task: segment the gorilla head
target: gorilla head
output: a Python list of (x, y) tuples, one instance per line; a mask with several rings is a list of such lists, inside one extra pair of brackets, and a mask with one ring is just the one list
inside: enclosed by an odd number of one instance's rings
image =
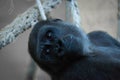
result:
[[(71, 61), (75, 60), (74, 57), (75, 55), (77, 60), (77, 56), (78, 54), (81, 55), (79, 54), (80, 52), (82, 57), (83, 51), (82, 47), (83, 48), (81, 44), (83, 44), (80, 42), (82, 42), (80, 38), (81, 36), (79, 29), (75, 26), (71, 24), (67, 23), (64, 22), (58, 19), (53, 20), (44, 21), (37, 23), (33, 30), (32, 31), (30, 35), (29, 42), (29, 51), (32, 56), (38, 64), (44, 64), (44, 69), (45, 67), (50, 68), (52, 68), (52, 66), (56, 66), (57, 69), (57, 66), (61, 67), (57, 64), (61, 64), (61, 65), (66, 62), (71, 62)], [(73, 56), (73, 53), (77, 53), (75, 54)], [(72, 59), (73, 57), (73, 60)]]
[[(32, 57), (39, 66), (44, 70), (50, 74), (53, 80), (120, 80), (120, 78), (118, 75), (120, 72), (118, 66), (120, 66), (118, 53), (120, 53), (120, 50), (115, 48), (114, 47), (114, 46), (111, 47), (112, 44), (117, 45), (114, 43), (116, 40), (115, 41), (108, 37), (105, 39), (106, 37), (102, 37), (100, 38), (105, 38), (102, 40), (106, 40), (107, 44), (108, 44), (107, 47), (103, 45), (103, 42), (95, 38), (94, 33), (92, 33), (92, 36), (87, 35), (84, 33), (77, 27), (69, 23), (62, 21), (58, 19), (54, 19), (56, 20), (52, 20), (42, 21), (36, 24), (31, 33), (29, 39), (29, 52)], [(99, 45), (100, 44), (102, 44), (102, 47)], [(87, 36), (89, 37), (87, 40)], [(96, 41), (95, 43), (93, 42)], [(85, 38), (86, 36), (86, 40)], [(89, 40), (90, 38), (90, 42)]]

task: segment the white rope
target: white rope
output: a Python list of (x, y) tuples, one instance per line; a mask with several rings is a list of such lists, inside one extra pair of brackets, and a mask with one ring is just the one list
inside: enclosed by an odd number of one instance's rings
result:
[(36, 0), (36, 2), (38, 6), (39, 12), (41, 16), (41, 17), (43, 20), (47, 20), (47, 17), (46, 16), (43, 8), (40, 0)]
[[(78, 27), (82, 26), (81, 25), (81, 19), (79, 10), (77, 5), (77, 1), (75, 0), (67, 0), (66, 3), (66, 20), (69, 21), (73, 22), (73, 24), (74, 24)], [(71, 16), (71, 17), (70, 18), (70, 16)]]
[[(90, 42), (86, 34), (82, 28), (81, 22), (80, 13), (77, 5), (77, 1), (75, 0), (66, 0), (66, 20), (73, 22), (73, 24), (77, 26), (79, 28), (81, 36), (81, 38), (84, 44), (83, 45), (84, 49), (83, 47), (85, 53), (89, 53), (90, 52), (89, 45), (90, 47)], [(67, 20), (70, 19), (72, 20)], [(72, 17), (69, 17), (70, 16)]]

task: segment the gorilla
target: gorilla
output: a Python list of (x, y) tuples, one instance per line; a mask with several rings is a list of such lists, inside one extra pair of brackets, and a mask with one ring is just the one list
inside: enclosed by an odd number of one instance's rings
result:
[(109, 46), (107, 47), (113, 47), (120, 48), (120, 43), (116, 40), (110, 36), (110, 35), (105, 32), (101, 31), (92, 31), (94, 32), (90, 32), (88, 35), (88, 36), (92, 43), (94, 43), (94, 45), (101, 46), (107, 46), (105, 47)]
[(34, 60), (39, 66), (41, 68), (45, 71), (50, 75), (52, 80), (120, 80), (120, 43), (105, 32), (99, 31), (95, 31), (87, 34), (79, 28), (74, 25), (64, 21), (57, 19), (50, 19), (52, 20), (42, 21), (37, 23), (30, 34), (29, 39), (28, 46), (29, 52), (31, 56)]

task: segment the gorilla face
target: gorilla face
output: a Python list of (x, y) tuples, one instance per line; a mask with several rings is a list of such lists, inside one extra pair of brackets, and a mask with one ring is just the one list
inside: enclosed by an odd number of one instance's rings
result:
[[(79, 33), (79, 29), (75, 26), (71, 25), (60, 20), (50, 20), (48, 21), (44, 21), (37, 23), (33, 30), (32, 31), (30, 35), (29, 42), (29, 51), (34, 60), (41, 66), (42, 63), (42, 67), (44, 64), (44, 68), (46, 67), (48, 67), (46, 68), (51, 67), (56, 65), (56, 69), (60, 64), (62, 65), (63, 63), (67, 63), (77, 59), (78, 52), (82, 54), (83, 53), (82, 51), (81, 38), (80, 40), (81, 35)], [(71, 59), (74, 58), (75, 55), (76, 57), (76, 59)], [(75, 54), (73, 56), (73, 53), (77, 53)], [(48, 65), (49, 63), (49, 67)]]
[(46, 61), (51, 63), (55, 63), (53, 62), (56, 61), (57, 57), (63, 53), (63, 46), (64, 48), (63, 43), (60, 37), (59, 37), (61, 34), (57, 28), (52, 28), (55, 26), (45, 26), (44, 28), (44, 26), (39, 30), (39, 34), (37, 38), (39, 39), (37, 39), (37, 43), (36, 47), (37, 46), (36, 52), (38, 55), (37, 54), (37, 58), (39, 54), (39, 59), (42, 59), (39, 61)]

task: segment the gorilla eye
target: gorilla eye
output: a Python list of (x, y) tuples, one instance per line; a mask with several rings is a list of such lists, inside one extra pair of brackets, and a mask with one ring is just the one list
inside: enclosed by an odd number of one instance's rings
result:
[(46, 53), (50, 53), (50, 49), (46, 49), (45, 53), (46, 51)]
[(44, 49), (43, 52), (45, 55), (50, 54), (50, 49)]
[(44, 50), (43, 48), (44, 54), (48, 54), (51, 53), (51, 48), (50, 47), (52, 46), (46, 45), (45, 44)]
[(52, 31), (48, 31), (46, 34), (47, 39), (50, 39), (50, 41), (53, 37), (53, 32)]

